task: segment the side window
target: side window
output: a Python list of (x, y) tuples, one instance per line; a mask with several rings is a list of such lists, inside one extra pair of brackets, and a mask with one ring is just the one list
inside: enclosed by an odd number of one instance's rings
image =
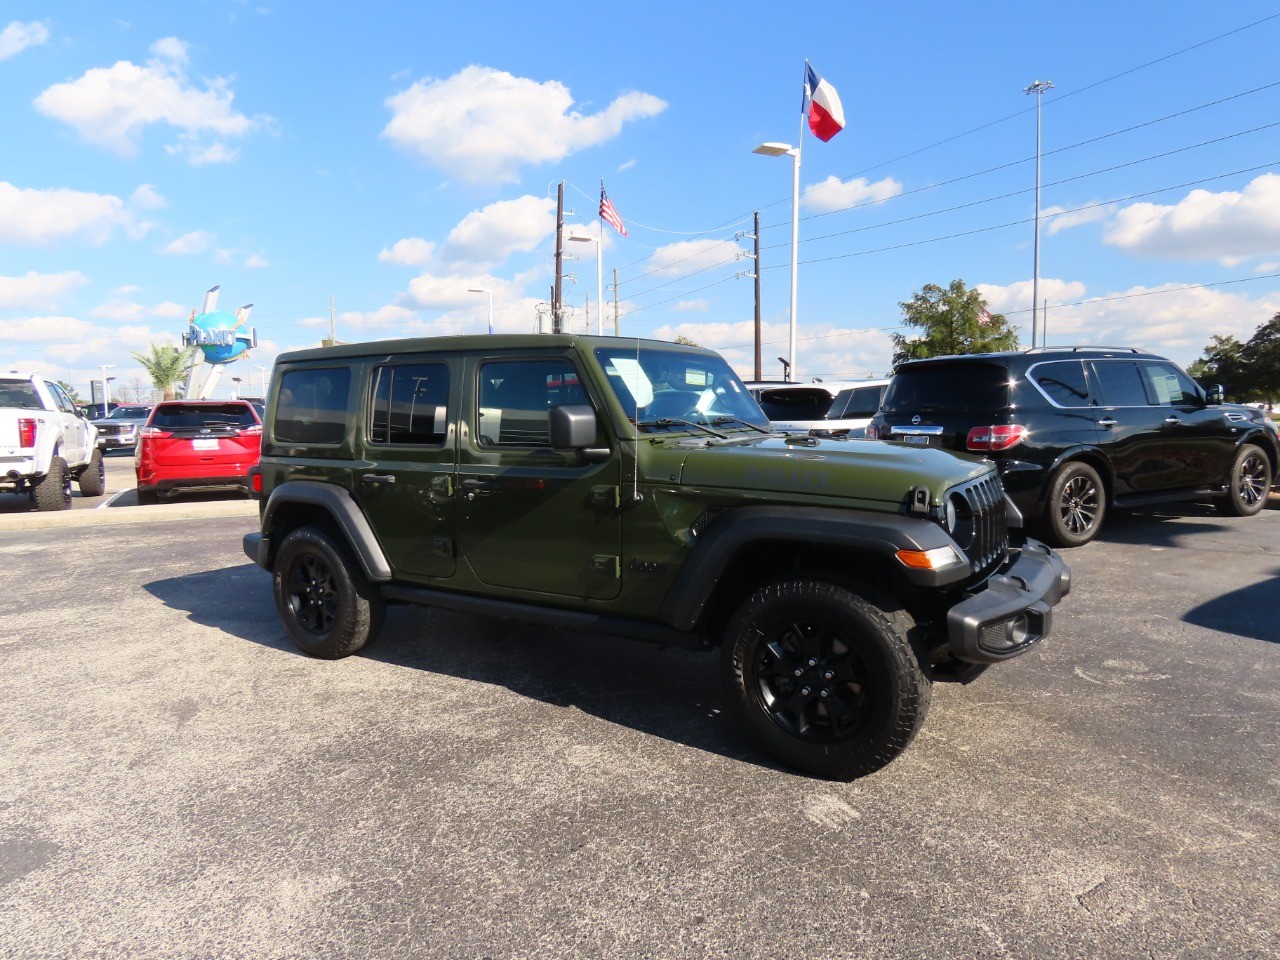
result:
[(1141, 370), (1136, 362), (1115, 360), (1094, 361), (1094, 367), (1100, 383), (1103, 400), (1106, 406), (1148, 406), (1149, 402)]
[(347, 418), (347, 405), (350, 382), (350, 369), (345, 367), (287, 371), (282, 378), (276, 408), (274, 439), (287, 443), (314, 444), (337, 444), (343, 440)]
[(1088, 405), (1089, 399), (1088, 386), (1082, 362), (1075, 360), (1049, 362), (1037, 365), (1030, 375), (1045, 395), (1055, 404), (1061, 407), (1079, 407)]
[(1199, 393), (1192, 381), (1175, 366), (1167, 363), (1144, 363), (1142, 368), (1157, 405), (1176, 406), (1199, 405), (1201, 401)]
[(552, 406), (589, 403), (588, 397), (571, 362), (565, 358), (485, 363), (480, 369), (478, 438), (482, 446), (549, 446), (549, 411)]
[(74, 414), (78, 412), (74, 404), (60, 386), (50, 381), (45, 381), (45, 386), (52, 394), (59, 409), (63, 412)]
[(422, 363), (418, 364), (388, 364), (375, 367), (370, 388), (371, 393), (369, 435), (373, 443), (441, 446), (446, 440), (448, 421), (449, 369), (446, 363)]

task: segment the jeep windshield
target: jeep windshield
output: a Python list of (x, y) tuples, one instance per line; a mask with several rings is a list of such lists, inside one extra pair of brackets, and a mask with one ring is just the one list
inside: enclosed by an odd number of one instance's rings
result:
[(934, 363), (924, 362), (906, 364), (897, 368), (883, 400), (882, 409), (886, 414), (902, 414), (946, 411), (953, 412), (975, 412), (1002, 410), (1009, 402), (1009, 371), (1003, 365), (985, 362), (949, 361)]
[(595, 350), (597, 360), (606, 374), (611, 388), (632, 420), (645, 433), (695, 429), (702, 431), (712, 424), (720, 430), (738, 428), (769, 433), (768, 420), (738, 377), (721, 356), (664, 349), (641, 344), (637, 345), (600, 347)]

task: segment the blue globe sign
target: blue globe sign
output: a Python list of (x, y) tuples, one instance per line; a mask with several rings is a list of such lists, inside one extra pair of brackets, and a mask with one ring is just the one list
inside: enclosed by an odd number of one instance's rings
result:
[(198, 346), (202, 352), (206, 361), (211, 364), (224, 364), (239, 358), (252, 348), (257, 346), (256, 330), (245, 326), (249, 308), (242, 308), (235, 314), (222, 310), (212, 310), (198, 315), (193, 312), (182, 340), (184, 346)]

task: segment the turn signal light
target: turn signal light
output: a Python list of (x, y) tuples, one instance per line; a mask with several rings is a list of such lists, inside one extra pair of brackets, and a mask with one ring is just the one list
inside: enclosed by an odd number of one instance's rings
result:
[(35, 446), (38, 427), (38, 420), (31, 418), (18, 418), (19, 443), (19, 447), (28, 448)]
[(924, 551), (916, 551), (903, 549), (896, 552), (896, 557), (906, 567), (917, 569), (937, 570), (955, 563), (964, 562), (964, 558), (959, 555), (952, 547), (947, 546)]
[(966, 448), (971, 451), (980, 452), (1003, 451), (1011, 448), (1022, 442), (1027, 437), (1027, 430), (1025, 426), (1018, 424), (973, 427), (969, 432), (966, 441)]

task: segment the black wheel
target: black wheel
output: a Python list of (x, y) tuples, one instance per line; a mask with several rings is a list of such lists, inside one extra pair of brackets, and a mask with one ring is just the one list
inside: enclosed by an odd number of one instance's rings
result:
[(157, 492), (153, 489), (146, 489), (138, 488), (136, 492), (138, 505), (153, 505), (159, 502)]
[(324, 532), (312, 527), (302, 527), (288, 534), (281, 545), (274, 563), (273, 578), (275, 598), (279, 614), (292, 639), (307, 654), (326, 659), (338, 659), (355, 653), (376, 637), (385, 613), (385, 602), (368, 582), (346, 549)]
[(1095, 537), (1106, 513), (1106, 494), (1097, 472), (1085, 462), (1074, 461), (1063, 465), (1055, 475), (1052, 482), (1045, 516), (1041, 525), (1043, 535), (1053, 546), (1070, 547), (1083, 545)]
[(1266, 504), (1272, 481), (1272, 469), (1269, 461), (1262, 449), (1248, 443), (1239, 449), (1233, 462), (1229, 476), (1227, 494), (1214, 502), (1220, 513), (1231, 516), (1252, 516), (1261, 511)]
[(893, 760), (910, 743), (925, 719), (932, 691), (908, 640), (916, 621), (892, 598), (864, 595), (822, 580), (797, 579), (777, 582), (760, 588), (741, 606), (729, 624), (722, 648), (722, 674), (731, 710), (757, 745), (773, 758), (804, 773), (845, 781), (872, 773)]
[(49, 471), (45, 476), (33, 482), (33, 498), (38, 511), (53, 511), (69, 509), (72, 503), (71, 476), (65, 460), (60, 456), (54, 456), (51, 460)]
[(105, 491), (105, 469), (102, 452), (95, 448), (88, 464), (80, 474), (78, 480), (78, 486), (83, 497), (97, 497), (103, 495)]

